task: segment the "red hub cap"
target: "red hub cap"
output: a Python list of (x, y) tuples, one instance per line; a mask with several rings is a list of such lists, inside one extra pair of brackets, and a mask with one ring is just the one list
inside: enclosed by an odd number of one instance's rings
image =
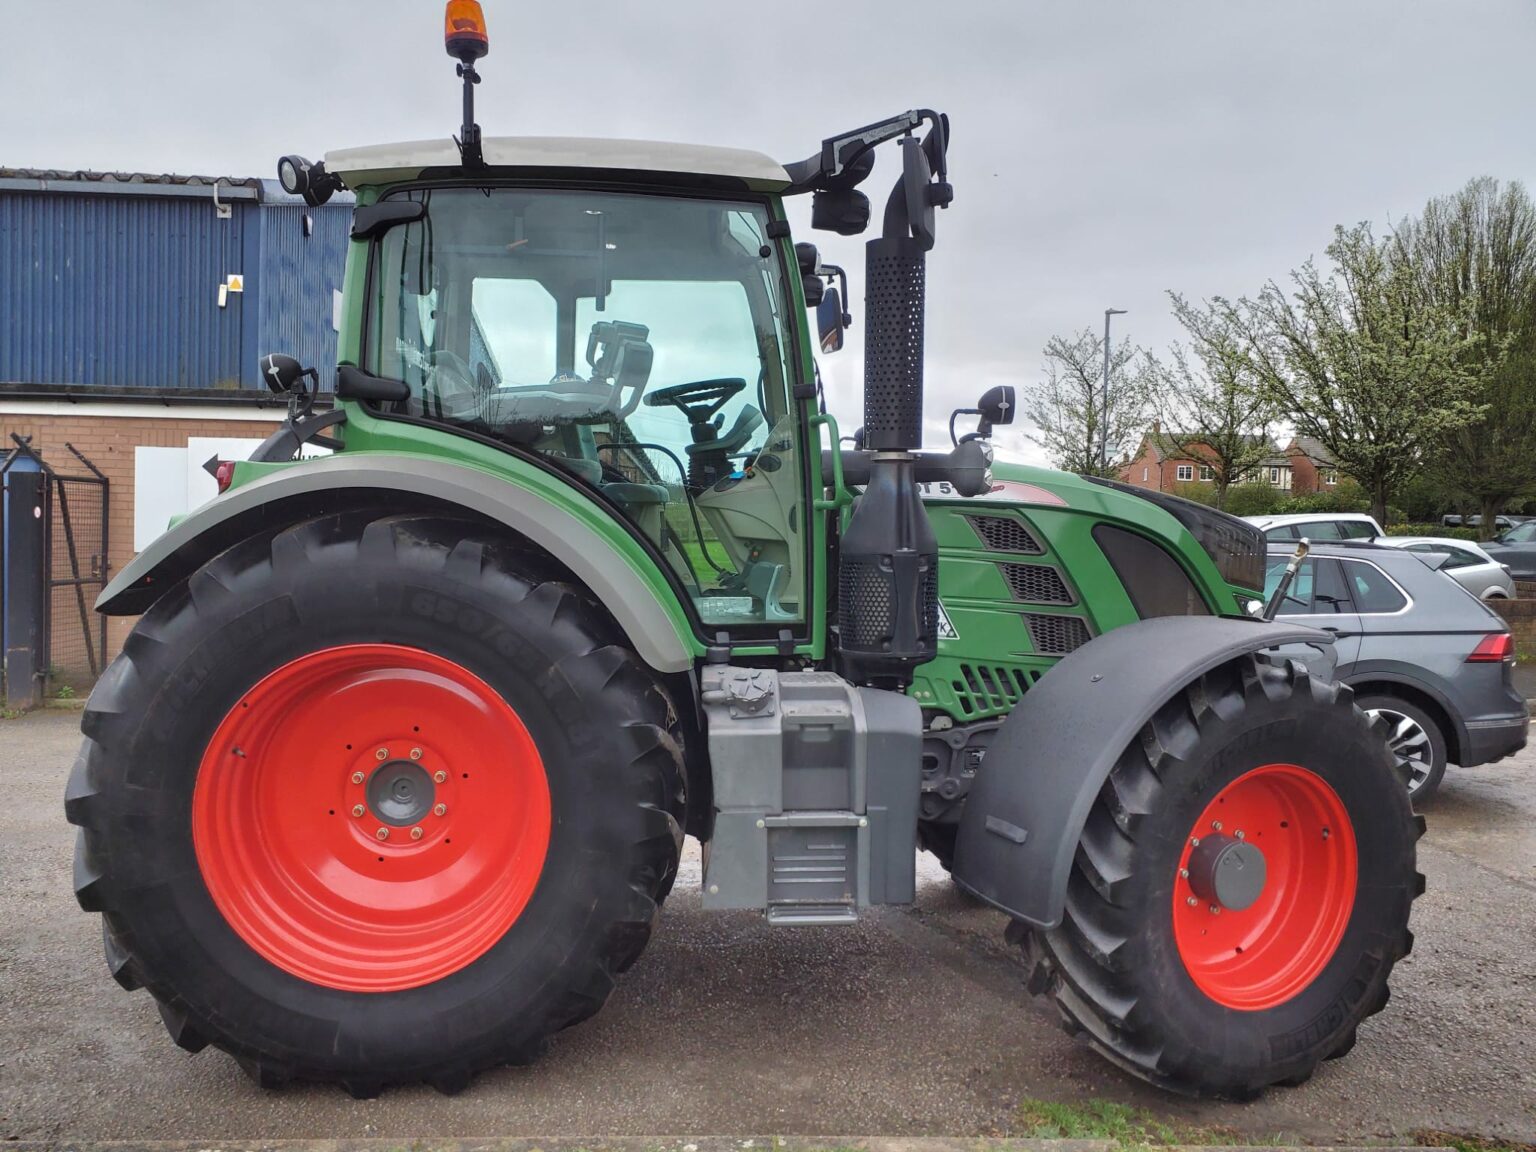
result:
[(214, 903), (245, 943), (276, 966), (313, 983), (349, 991), (388, 992), (429, 984), (471, 964), (499, 940), (523, 912), (540, 877), (550, 838), (551, 810), (547, 777), (535, 744), (515, 711), (487, 683), (452, 662), (418, 649), (366, 643), (325, 649), (278, 667), (240, 699), (219, 725), (201, 760), (193, 798), (192, 827), (196, 858)]
[(1185, 842), (1174, 887), (1173, 920), (1175, 943), (1184, 966), (1203, 993), (1229, 1009), (1264, 1010), (1285, 1002), (1303, 991), (1325, 967), (1339, 945), (1353, 910), (1357, 883), (1357, 849), (1351, 821), (1336, 791), (1318, 775), (1294, 764), (1272, 764), (1253, 769), (1226, 785), (1202, 812)]

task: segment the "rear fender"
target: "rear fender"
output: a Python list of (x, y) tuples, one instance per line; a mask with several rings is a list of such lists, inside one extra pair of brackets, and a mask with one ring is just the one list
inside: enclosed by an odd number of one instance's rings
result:
[(430, 457), (384, 453), (356, 453), (305, 461), (280, 469), (230, 491), (188, 515), (149, 546), (111, 581), (96, 602), (97, 610), (109, 615), (140, 614), (213, 556), (245, 538), (301, 516), (322, 514), (373, 496), (386, 507), (399, 506), (402, 496), (421, 498), (450, 510), (461, 509), (506, 526), (568, 567), (616, 619), (640, 657), (656, 671), (672, 674), (692, 669), (698, 646), (685, 612), (641, 548), (600, 529), (612, 516), (581, 493), (564, 486), (557, 499), (499, 475)]
[(1095, 799), (1121, 753), (1165, 702), (1205, 673), (1247, 653), (1296, 644), (1329, 644), (1328, 634), (1305, 627), (1232, 617), (1163, 617), (1113, 629), (1064, 658), (1025, 694), (995, 735), (964, 806), (956, 844), (953, 878), (961, 887), (1015, 917), (1046, 929), (1061, 923), (1067, 882), (1077, 845)]

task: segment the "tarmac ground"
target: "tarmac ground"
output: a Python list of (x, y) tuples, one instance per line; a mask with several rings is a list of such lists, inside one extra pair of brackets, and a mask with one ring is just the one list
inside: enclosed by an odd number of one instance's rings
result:
[(123, 993), (105, 971), (98, 918), (79, 911), (70, 889), (74, 830), (64, 822), (61, 799), (78, 740), (76, 714), (51, 711), (0, 722), (0, 1047), (0, 1139), (54, 1143), (96, 1140), (206, 1142), (537, 1137), (544, 1140), (747, 1133), (829, 1138), (856, 1133), (893, 1137), (1004, 1137), (1023, 1134), (1020, 1110), (1031, 1101), (1116, 1101), (1179, 1124), (1231, 1133), (1238, 1140), (1340, 1144), (1411, 1140), (1422, 1131), (1474, 1134), (1536, 1144), (1536, 751), (1482, 769), (1450, 769), (1419, 850), (1429, 887), (1414, 913), (1415, 951), (1395, 972), (1391, 1004), (1365, 1026), (1350, 1057), (1326, 1064), (1310, 1083), (1244, 1104), (1192, 1101), (1160, 1093), (1116, 1071), (1057, 1027), (1053, 1010), (1025, 994), (1020, 963), (1002, 938), (1003, 917), (959, 896), (930, 856), (920, 856), (920, 892), (914, 907), (879, 909), (851, 928), (770, 929), (757, 914), (704, 913), (698, 899), (699, 857), (695, 843), (649, 949), (596, 1018), (563, 1034), (539, 1064), (489, 1072), (456, 1098), (420, 1086), (357, 1102), (336, 1089), (300, 1086), (263, 1092), (220, 1052), (189, 1055), (170, 1044), (148, 995)]

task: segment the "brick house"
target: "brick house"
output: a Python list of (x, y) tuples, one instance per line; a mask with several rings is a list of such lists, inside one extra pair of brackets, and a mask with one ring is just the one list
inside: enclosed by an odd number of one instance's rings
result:
[(1294, 437), (1284, 451), (1289, 460), (1292, 474), (1292, 489), (1296, 494), (1332, 491), (1338, 482), (1338, 468), (1335, 460), (1323, 445), (1312, 437)]
[[(1211, 463), (1212, 454), (1204, 445), (1193, 443), (1181, 446), (1178, 442), (1180, 438), (1161, 431), (1160, 422), (1154, 422), (1151, 430), (1144, 434), (1136, 452), (1128, 461), (1120, 466), (1118, 477), (1123, 483), (1162, 492), (1176, 492), (1181, 483), (1215, 483), (1215, 475)], [(1289, 460), (1281, 459), (1288, 466)]]

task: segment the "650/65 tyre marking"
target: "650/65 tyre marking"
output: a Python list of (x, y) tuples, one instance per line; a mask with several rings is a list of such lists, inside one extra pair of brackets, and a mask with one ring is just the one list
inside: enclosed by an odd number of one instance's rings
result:
[(312, 652), (271, 672), (234, 705), (214, 733), (200, 764), (192, 805), (193, 842), (201, 873), (215, 905), (246, 944), (276, 966), (319, 985), (357, 992), (392, 992), (432, 983), (475, 962), (514, 925), (538, 885), (551, 835), (550, 793), (542, 759), (522, 719), (492, 688), (456, 663), (418, 649), (388, 644), (354, 644)]

